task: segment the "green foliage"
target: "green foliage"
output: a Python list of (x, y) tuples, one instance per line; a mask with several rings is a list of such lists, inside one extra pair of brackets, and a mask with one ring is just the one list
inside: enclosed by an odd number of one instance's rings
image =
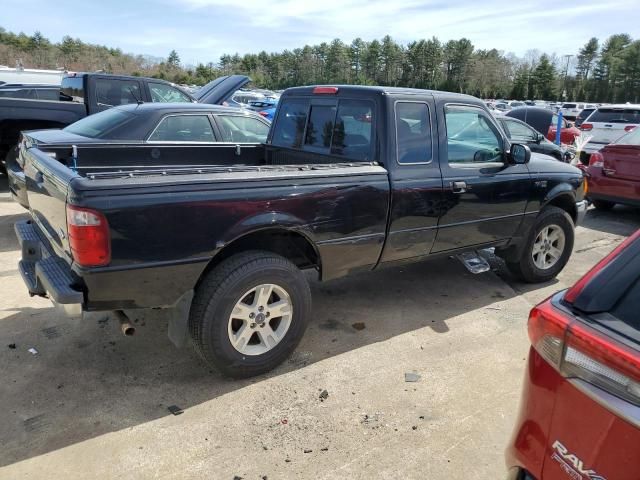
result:
[(523, 59), (496, 49), (475, 49), (470, 40), (463, 38), (442, 43), (437, 38), (421, 39), (402, 45), (387, 36), (367, 42), (359, 37), (348, 44), (337, 38), (330, 42), (271, 53), (264, 51), (242, 55), (225, 53), (216, 63), (199, 64), (193, 67), (182, 65), (177, 50), (172, 50), (164, 61), (126, 53), (120, 49), (86, 43), (66, 35), (59, 43), (53, 43), (37, 31), (32, 35), (8, 32), (0, 26), (0, 64), (12, 66), (18, 63), (30, 68), (63, 68), (75, 71), (101, 71), (160, 78), (179, 83), (203, 85), (221, 75), (238, 74), (250, 75), (255, 86), (276, 89), (299, 85), (324, 84), (352, 84), (402, 86), (416, 88), (441, 89), (470, 94), (485, 98), (501, 98), (562, 100), (566, 99), (608, 102), (640, 101), (640, 40), (633, 40), (628, 34), (615, 34), (601, 42), (596, 38), (590, 38), (576, 54), (574, 68), (558, 57), (530, 49)]

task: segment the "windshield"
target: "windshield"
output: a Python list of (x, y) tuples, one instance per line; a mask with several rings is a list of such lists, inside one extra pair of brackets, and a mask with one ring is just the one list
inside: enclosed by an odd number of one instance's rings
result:
[(117, 109), (109, 109), (86, 117), (64, 128), (63, 131), (91, 138), (99, 138), (103, 139), (110, 138), (109, 134), (114, 130), (130, 122), (135, 116), (134, 114)]
[(625, 123), (635, 124), (640, 123), (640, 109), (618, 108), (598, 108), (589, 118), (589, 122), (619, 123)]

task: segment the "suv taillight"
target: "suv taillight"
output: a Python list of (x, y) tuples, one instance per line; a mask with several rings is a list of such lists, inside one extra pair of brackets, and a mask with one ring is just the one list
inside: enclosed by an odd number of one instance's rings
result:
[(624, 130), (626, 131), (624, 132), (629, 132), (635, 129), (636, 127), (636, 125), (627, 125), (628, 126), (625, 126)]
[(590, 131), (593, 129), (593, 125), (589, 123), (584, 123), (580, 126), (580, 130), (585, 131)]
[(553, 306), (550, 299), (532, 309), (528, 325), (529, 336), (533, 346), (539, 354), (566, 378), (578, 378), (636, 405), (640, 405), (640, 359), (637, 353), (615, 342), (583, 323), (576, 321)]
[(109, 228), (106, 218), (99, 212), (94, 210), (67, 205), (66, 210), (68, 239), (72, 255), (75, 262), (84, 267), (88, 267), (103, 266), (109, 263), (111, 258)]
[(599, 152), (595, 152), (593, 153), (592, 153), (589, 159), (589, 166), (591, 167), (595, 167), (602, 168), (604, 164), (604, 159), (603, 155)]

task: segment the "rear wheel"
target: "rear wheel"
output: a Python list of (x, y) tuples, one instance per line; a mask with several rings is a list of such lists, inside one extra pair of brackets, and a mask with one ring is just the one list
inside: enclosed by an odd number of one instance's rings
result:
[(302, 272), (292, 263), (283, 257), (267, 252), (255, 251), (235, 255), (225, 260), (205, 276), (196, 292), (191, 309), (189, 323), (191, 335), (198, 353), (207, 361), (226, 375), (239, 378), (262, 374), (276, 367), (292, 353), (301, 339), (309, 321), (311, 306), (311, 296), (308, 284)]
[(615, 203), (613, 202), (602, 200), (593, 200), (593, 205), (594, 205), (596, 209), (600, 210), (605, 211), (611, 210), (615, 205)]
[(562, 209), (555, 207), (547, 207), (538, 217), (535, 224), (530, 233), (521, 257), (518, 261), (506, 263), (510, 271), (521, 280), (531, 283), (538, 283), (547, 281), (555, 277), (564, 267), (568, 261), (573, 248), (574, 238), (574, 225), (570, 216)]

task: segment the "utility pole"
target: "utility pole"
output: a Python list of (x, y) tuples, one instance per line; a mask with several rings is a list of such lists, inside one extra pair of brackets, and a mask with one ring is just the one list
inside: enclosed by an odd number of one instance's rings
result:
[(567, 98), (567, 94), (566, 87), (568, 75), (569, 66), (571, 57), (575, 56), (571, 54), (567, 54), (567, 55), (562, 56), (567, 59), (563, 83), (562, 99), (564, 102)]

